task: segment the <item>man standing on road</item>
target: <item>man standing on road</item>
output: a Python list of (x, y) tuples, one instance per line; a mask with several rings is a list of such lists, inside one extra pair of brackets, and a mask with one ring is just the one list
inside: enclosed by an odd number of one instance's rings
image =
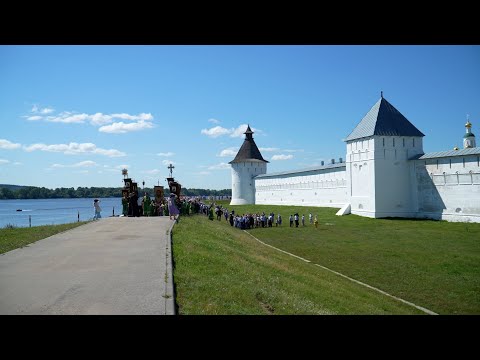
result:
[(98, 199), (94, 199), (94, 207), (95, 211), (94, 220), (100, 219), (101, 217), (101, 209), (99, 205), (100, 201)]

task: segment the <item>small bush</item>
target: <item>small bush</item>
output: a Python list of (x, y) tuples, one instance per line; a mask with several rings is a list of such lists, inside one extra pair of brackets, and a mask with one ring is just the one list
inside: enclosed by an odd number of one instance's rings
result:
[(17, 226), (13, 224), (7, 223), (9, 224), (7, 224), (3, 227), (6, 229), (13, 229), (17, 228)]

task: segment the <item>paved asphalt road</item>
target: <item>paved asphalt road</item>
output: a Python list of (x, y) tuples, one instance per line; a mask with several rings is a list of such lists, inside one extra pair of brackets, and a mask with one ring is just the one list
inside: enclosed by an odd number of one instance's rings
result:
[(117, 217), (104, 218), (36, 242), (26, 247), (10, 251), (0, 256), (0, 314), (154, 314), (159, 315), (174, 314), (174, 300), (171, 261), (171, 246), (169, 233), (174, 222), (167, 217), (142, 217), (138, 218)]

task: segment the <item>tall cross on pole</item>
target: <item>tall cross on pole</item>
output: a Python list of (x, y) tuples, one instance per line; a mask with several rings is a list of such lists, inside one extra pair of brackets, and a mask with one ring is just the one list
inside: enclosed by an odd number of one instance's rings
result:
[(173, 177), (172, 172), (173, 168), (176, 168), (171, 164), (167, 167), (170, 171), (170, 177)]

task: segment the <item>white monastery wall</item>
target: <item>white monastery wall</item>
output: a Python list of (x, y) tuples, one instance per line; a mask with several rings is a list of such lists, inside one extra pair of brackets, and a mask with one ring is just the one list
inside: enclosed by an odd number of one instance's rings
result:
[(321, 169), (311, 171), (268, 176), (255, 179), (255, 204), (281, 205), (293, 205), (306, 206), (329, 207), (339, 208), (348, 201), (348, 196), (346, 174), (345, 167)]
[(416, 181), (416, 188), (418, 199), (418, 217), (466, 222), (470, 221), (475, 222), (480, 222), (480, 156), (476, 155), (427, 159), (412, 161), (415, 164), (414, 169)]

